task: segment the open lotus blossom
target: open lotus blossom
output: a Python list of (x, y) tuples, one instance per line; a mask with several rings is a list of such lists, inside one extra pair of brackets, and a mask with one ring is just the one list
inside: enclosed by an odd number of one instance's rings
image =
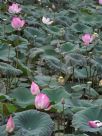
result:
[(93, 128), (101, 127), (102, 126), (102, 122), (98, 121), (100, 120), (96, 120), (94, 121), (90, 121), (89, 120), (88, 125)]
[(30, 91), (31, 90), (32, 95), (36, 95), (40, 93), (40, 89), (38, 85), (34, 82), (32, 82), (31, 87)]
[(49, 19), (51, 18), (47, 18), (43, 16), (42, 21), (44, 24), (49, 25), (53, 23), (54, 22)]
[(102, 4), (102, 0), (99, 0), (99, 4)]
[(84, 34), (82, 37), (82, 40), (85, 46), (86, 45), (87, 46), (88, 45), (92, 42), (94, 38), (93, 35), (91, 35), (87, 33), (88, 34)]
[(22, 18), (17, 17), (13, 17), (12, 22), (11, 20), (11, 25), (14, 29), (18, 30), (22, 30), (21, 29), (24, 25), (25, 24), (25, 20), (20, 19)]
[(14, 131), (15, 127), (15, 126), (12, 116), (10, 116), (7, 122), (6, 126), (6, 130), (8, 133), (12, 133)]
[(20, 13), (22, 9), (20, 5), (16, 3), (12, 3), (11, 7), (10, 5), (8, 9), (9, 13), (14, 13), (12, 14)]
[(35, 105), (36, 109), (37, 109), (41, 110), (39, 109), (49, 110), (51, 108), (50, 104), (50, 100), (48, 96), (47, 95), (43, 93), (39, 93), (35, 98)]

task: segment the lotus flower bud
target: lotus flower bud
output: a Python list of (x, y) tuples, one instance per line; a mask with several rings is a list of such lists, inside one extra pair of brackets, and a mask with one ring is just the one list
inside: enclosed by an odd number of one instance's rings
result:
[(39, 93), (35, 98), (35, 105), (36, 109), (40, 109), (38, 110), (42, 109), (46, 110), (47, 109), (51, 109), (49, 108), (50, 106), (50, 101), (49, 97), (45, 94), (43, 93)]
[(34, 82), (32, 82), (31, 87), (30, 91), (31, 90), (32, 95), (36, 95), (40, 93), (40, 89), (38, 85)]
[(12, 133), (14, 131), (15, 127), (15, 126), (12, 116), (10, 116), (7, 122), (6, 126), (6, 130), (8, 133)]
[(64, 106), (65, 102), (64, 98), (62, 98), (61, 102)]

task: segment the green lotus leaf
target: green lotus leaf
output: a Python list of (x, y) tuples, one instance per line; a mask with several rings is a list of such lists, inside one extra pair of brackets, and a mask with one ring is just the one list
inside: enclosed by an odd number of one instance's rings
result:
[(60, 59), (58, 59), (58, 58), (51, 55), (45, 55), (44, 58), (45, 61), (50, 68), (56, 71), (56, 70), (59, 71), (63, 72), (64, 73), (66, 71), (67, 67), (65, 64), (60, 61)]
[(21, 52), (22, 47), (23, 49), (23, 50), (28, 47), (26, 46), (29, 44), (27, 39), (24, 38), (19, 35), (20, 34), (16, 35), (13, 34), (9, 36), (8, 39), (8, 41), (9, 39), (11, 43), (12, 41), (13, 46), (19, 46)]
[(44, 26), (42, 27), (49, 33), (55, 36), (61, 36), (62, 34), (61, 35), (61, 30), (59, 26), (52, 26), (48, 27)]
[(95, 48), (94, 44), (90, 44), (90, 46), (87, 46), (87, 47), (83, 45), (83, 42), (82, 44), (82, 48), (81, 46), (80, 51), (82, 54), (86, 54), (90, 52)]
[(61, 51), (69, 53), (70, 52), (74, 52), (76, 48), (77, 47), (73, 44), (69, 42), (62, 44), (61, 47)]
[[(67, 100), (65, 97), (64, 102), (65, 100), (64, 108), (65, 112), (64, 110), (65, 115), (69, 115), (71, 112), (72, 115), (77, 112), (85, 109), (89, 107), (91, 107), (95, 104), (90, 103), (92, 102), (87, 100), (82, 100), (75, 98), (69, 98), (71, 99), (67, 98)], [(55, 107), (53, 108), (57, 109), (58, 112), (63, 112), (63, 106), (61, 102), (59, 102), (53, 106)]]
[(20, 59), (14, 58), (15, 64), (17, 61), (17, 69), (18, 67), (20, 71), (21, 70), (23, 75), (26, 75), (24, 76), (29, 75), (31, 74), (31, 71), (29, 67), (28, 68), (25, 64), (24, 65)]
[(94, 107), (92, 107), (81, 111), (77, 113), (73, 116), (72, 124), (73, 126), (76, 130), (79, 129), (79, 131), (86, 132), (90, 132), (95, 133), (100, 132), (98, 133), (102, 134), (102, 127), (96, 128), (92, 128), (88, 125), (88, 121), (94, 120), (92, 121), (96, 120), (100, 120), (102, 123), (102, 108), (97, 106)]
[(65, 55), (65, 61), (68, 66), (78, 66), (76, 65), (81, 66), (82, 66), (86, 64), (87, 62), (86, 63), (86, 59), (83, 55), (76, 53), (72, 53)]
[(87, 14), (88, 15), (82, 15), (79, 17), (82, 22), (86, 24), (93, 24), (91, 25), (95, 24), (95, 15), (91, 15)]
[[(9, 56), (9, 59), (13, 58), (15, 56), (15, 51), (14, 51), (14, 48), (5, 45), (0, 45), (0, 58), (1, 60), (8, 61), (8, 56)], [(9, 52), (10, 49), (10, 52)], [(10, 53), (10, 54), (9, 54)]]
[[(27, 136), (51, 136), (54, 126), (53, 122), (48, 114), (44, 113), (45, 112), (41, 112), (34, 110), (27, 110), (29, 111), (25, 111), (17, 113), (16, 113), (14, 118), (15, 128), (16, 126), (14, 133), (14, 134), (11, 135), (13, 136), (24, 136), (22, 135)], [(8, 135), (5, 131), (6, 127), (4, 126), (6, 125), (0, 127), (0, 136), (8, 136)]]
[(17, 69), (11, 65), (7, 63), (0, 62), (0, 70), (2, 73), (3, 74), (10, 76), (12, 76), (13, 74), (13, 76), (22, 74), (22, 71), (18, 69)]
[(36, 81), (41, 87), (45, 87), (48, 86), (52, 88), (53, 87), (55, 87), (59, 85), (56, 79), (56, 77), (52, 77), (43, 75), (38, 75), (34, 77), (34, 81)]
[(42, 48), (44, 51), (45, 56), (46, 55), (50, 55), (48, 56), (52, 55), (50, 56), (55, 56), (56, 58), (57, 54), (55, 50), (54, 50), (53, 46), (46, 45), (48, 46), (43, 46)]
[(39, 37), (44, 37), (45, 36), (45, 32), (41, 29), (37, 29), (36, 27), (36, 29), (32, 27), (26, 27), (26, 30), (25, 28), (24, 33), (25, 37), (32, 39), (34, 39), (34, 36), (36, 36), (36, 38)]
[(19, 87), (17, 88), (11, 91), (13, 92), (10, 94), (9, 95), (13, 98), (15, 99), (15, 104), (16, 104), (21, 107), (24, 108), (30, 105), (33, 105), (34, 101), (34, 97), (31, 93), (29, 89), (23, 87)]
[(102, 43), (98, 44), (100, 45), (95, 46), (95, 52), (98, 54), (102, 55)]
[(53, 130), (53, 123), (49, 115), (45, 113), (34, 110), (27, 110), (29, 111), (25, 111), (18, 113), (16, 113), (16, 117), (15, 115), (14, 119), (16, 127), (22, 129), (22, 134), (24, 130), (24, 134), (27, 136), (50, 136)]
[(86, 25), (79, 23), (73, 23), (73, 25), (71, 27), (72, 30), (76, 32), (85, 32), (83, 33), (88, 32), (92, 32), (92, 28)]
[(55, 87), (57, 88), (48, 89), (50, 88), (43, 90), (42, 91), (42, 92), (48, 95), (50, 99), (51, 102), (57, 103), (61, 101), (63, 97), (64, 98), (69, 98), (70, 96), (71, 95), (67, 92), (65, 90), (63, 87)]
[(80, 68), (75, 68), (75, 72), (74, 73), (76, 78), (80, 78), (80, 79), (82, 78), (86, 78), (92, 76), (96, 76), (97, 72), (96, 72), (94, 67), (91, 68), (91, 70), (89, 66), (86, 67)]
[(98, 98), (100, 99), (98, 99), (94, 101), (93, 102), (94, 105), (98, 106), (102, 106), (102, 99)]
[(32, 48), (30, 51), (30, 56), (28, 56), (32, 59), (33, 59), (41, 54), (45, 53), (44, 52), (44, 50), (39, 48)]
[(73, 94), (76, 93), (80, 93), (82, 95), (84, 93), (89, 96), (94, 97), (96, 97), (100, 95), (96, 92), (96, 90), (91, 87), (88, 86), (88, 84), (78, 84), (80, 85), (75, 85), (70, 88), (74, 89), (72, 90)]
[[(14, 31), (15, 30), (11, 27), (10, 23), (9, 25), (5, 25), (5, 33), (10, 33)], [(0, 24), (0, 33), (4, 31), (4, 25)]]
[(7, 126), (4, 125), (0, 126), (0, 135), (3, 136), (7, 136), (8, 135), (5, 130), (7, 128), (5, 127)]

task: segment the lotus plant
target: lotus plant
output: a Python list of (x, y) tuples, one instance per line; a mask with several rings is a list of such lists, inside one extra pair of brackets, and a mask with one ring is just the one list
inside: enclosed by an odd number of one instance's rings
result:
[(8, 11), (10, 13), (15, 14), (20, 13), (22, 9), (20, 5), (16, 3), (11, 3), (13, 4), (9, 6)]
[(11, 22), (11, 26), (16, 30), (21, 30), (21, 29), (24, 25), (25, 24), (25, 20), (23, 20), (19, 17), (13, 17), (12, 21)]
[(48, 96), (47, 95), (43, 93), (39, 93), (35, 98), (35, 105), (36, 109), (43, 110), (41, 109), (48, 110), (51, 108), (50, 104), (50, 100)]
[(40, 93), (40, 89), (38, 85), (34, 82), (32, 82), (30, 90), (31, 90), (32, 95), (36, 95)]
[(47, 18), (43, 16), (42, 18), (42, 22), (47, 25), (50, 25), (54, 22), (49, 19), (51, 18)]
[(85, 46), (86, 45), (87, 46), (93, 41), (94, 37), (94, 36), (87, 33), (83, 35), (82, 36), (82, 40)]
[(6, 130), (8, 133), (12, 133), (14, 131), (15, 127), (15, 126), (12, 116), (10, 116), (7, 122), (6, 126)]

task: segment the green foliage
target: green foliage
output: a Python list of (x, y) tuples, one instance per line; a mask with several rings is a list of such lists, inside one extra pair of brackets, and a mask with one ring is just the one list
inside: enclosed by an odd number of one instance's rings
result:
[(17, 69), (11, 65), (6, 63), (0, 62), (0, 69), (1, 73), (5, 75), (12, 76), (13, 74), (13, 76), (22, 74), (22, 71), (18, 69)]
[(29, 92), (31, 91), (26, 88), (22, 87), (17, 87), (19, 88), (15, 88), (14, 91), (13, 89), (10, 95), (11, 97), (15, 99), (14, 103), (19, 106), (23, 108), (24, 108), (28, 106), (33, 104), (34, 102), (34, 96), (32, 96), (31, 92)]
[[(11, 114), (14, 113), (14, 118), (16, 126), (15, 133), (11, 136), (19, 136), (23, 135), (28, 136), (51, 136), (53, 129), (53, 123), (49, 116), (50, 114), (54, 121), (59, 123), (58, 128), (54, 133), (66, 133), (62, 135), (69, 136), (87, 136), (87, 134), (91, 136), (91, 134), (100, 132), (94, 136), (99, 136), (102, 132), (102, 127), (94, 129), (89, 127), (87, 124), (88, 120), (98, 120), (102, 121), (101, 117), (102, 95), (102, 83), (99, 82), (102, 78), (102, 16), (101, 18), (102, 10), (102, 5), (98, 3), (98, 0), (40, 0), (42, 1), (34, 0), (9, 0), (7, 1), (0, 1), (0, 68), (0, 82), (4, 84), (4, 89), (2, 89), (2, 85), (0, 85), (0, 105), (0, 113), (3, 117), (3, 121), (2, 119), (0, 125), (0, 135), (7, 136), (5, 129), (6, 118)], [(34, 110), (34, 100), (35, 96), (31, 96), (30, 87), (32, 81), (36, 82), (39, 85), (41, 92), (47, 94), (50, 99), (52, 106), (51, 112), (49, 111), (49, 115)], [(25, 20), (25, 26), (19, 31), (15, 30), (11, 25), (11, 21), (14, 16), (18, 16)], [(9, 3), (11, 5), (13, 1), (21, 4), (22, 9), (21, 13), (15, 15), (8, 12)], [(82, 37), (85, 33), (89, 33), (90, 35), (95, 36), (93, 41), (87, 46), (82, 42)], [(42, 20), (43, 16), (50, 18), (53, 23), (49, 25), (45, 24)], [(20, 114), (16, 112), (21, 111)]]
[[(63, 98), (67, 98), (70, 97), (70, 94), (66, 92), (64, 88), (62, 87), (57, 87), (59, 88), (47, 89), (42, 90), (42, 92), (47, 94), (49, 97), (51, 101), (52, 102), (56, 103), (60, 102)], [(53, 96), (53, 94), (54, 94), (54, 95)]]
[[(86, 109), (82, 111), (81, 111), (74, 115), (72, 123), (75, 128), (78, 129), (83, 132), (91, 132), (95, 133), (100, 132), (98, 133), (102, 134), (102, 127), (96, 128), (94, 129), (89, 126), (88, 125), (88, 121), (93, 120), (102, 120), (102, 116), (101, 111), (102, 109), (99, 107), (93, 107), (91, 108)], [(96, 112), (95, 113), (95, 114), (92, 113)]]
[[(51, 136), (52, 130), (53, 132), (53, 126), (54, 128), (53, 122), (48, 114), (34, 110), (30, 110), (21, 112), (15, 114), (14, 120), (16, 128), (15, 129), (13, 136), (19, 136), (23, 135), (28, 136)], [(5, 126), (1, 126), (3, 127), (0, 127), (0, 135), (5, 136), (9, 135), (5, 132), (6, 127)]]

